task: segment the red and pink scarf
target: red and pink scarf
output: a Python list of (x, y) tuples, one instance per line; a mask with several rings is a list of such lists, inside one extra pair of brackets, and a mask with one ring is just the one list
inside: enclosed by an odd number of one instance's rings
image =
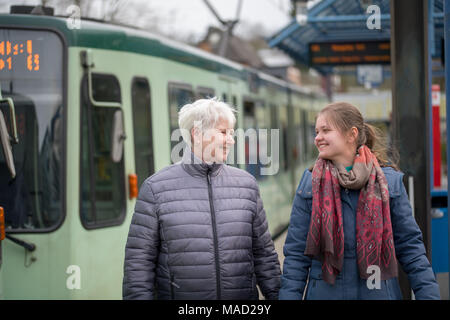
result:
[(360, 190), (356, 215), (356, 234), (357, 258), (360, 277), (366, 279), (370, 276), (368, 267), (374, 265), (380, 267), (382, 281), (397, 276), (397, 267), (390, 214), (388, 184), (383, 172), (375, 156), (367, 146), (363, 145), (359, 149), (354, 161), (352, 170), (348, 172), (342, 165), (335, 166), (331, 161), (318, 158), (316, 162), (312, 174), (312, 191), (313, 195), (311, 221), (306, 246), (305, 255), (318, 259), (322, 262), (322, 277), (327, 283), (334, 284), (336, 276), (341, 272), (343, 266), (344, 252), (344, 237), (342, 207), (340, 193), (341, 186), (346, 188)]

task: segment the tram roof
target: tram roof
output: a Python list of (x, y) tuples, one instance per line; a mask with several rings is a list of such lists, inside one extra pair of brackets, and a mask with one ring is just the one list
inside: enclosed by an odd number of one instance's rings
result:
[(29, 28), (44, 28), (54, 30), (62, 33), (68, 46), (95, 48), (131, 52), (167, 58), (178, 62), (203, 68), (215, 72), (243, 79), (247, 79), (249, 73), (257, 75), (259, 79), (297, 92), (301, 94), (321, 96), (323, 94), (300, 87), (259, 71), (186, 44), (163, 37), (150, 32), (129, 26), (93, 20), (82, 20), (80, 29), (70, 29), (67, 25), (67, 17), (49, 16), (39, 16), (24, 14), (0, 14), (0, 26), (13, 26)]
[[(381, 30), (371, 30), (367, 28), (366, 22), (370, 14), (366, 13), (367, 6), (362, 5), (366, 1), (358, 0), (321, 0), (308, 9), (307, 16), (307, 23), (301, 26), (294, 18), (289, 24), (267, 40), (270, 47), (276, 47), (280, 49), (296, 60), (307, 65), (309, 64), (309, 43), (315, 42), (364, 41), (390, 40), (390, 0), (374, 0), (370, 1), (369, 5), (377, 5), (380, 9)], [(441, 39), (443, 38), (444, 28), (443, 0), (430, 0), (432, 7), (432, 19), (434, 28), (430, 28), (430, 41), (434, 44), (430, 47), (432, 58), (441, 57)], [(332, 67), (317, 67), (320, 72), (325, 73), (332, 72)]]

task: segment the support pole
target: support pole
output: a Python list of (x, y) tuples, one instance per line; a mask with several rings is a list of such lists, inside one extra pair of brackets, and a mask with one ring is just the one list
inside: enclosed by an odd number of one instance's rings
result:
[[(444, 27), (445, 61), (445, 90), (447, 98), (450, 92), (450, 0), (445, 0), (444, 5), (444, 17), (445, 21), (444, 23), (445, 27)], [(447, 185), (450, 186), (449, 180), (450, 164), (450, 148), (448, 147), (448, 143), (450, 140), (450, 118), (449, 114), (450, 110), (450, 103), (449, 99), (446, 99), (446, 110), (447, 144), (447, 181)], [(448, 233), (449, 249), (450, 247), (450, 219), (448, 219)], [(450, 213), (450, 201), (447, 200), (447, 212)], [(449, 278), (449, 297), (450, 295), (450, 276)], [(450, 264), (450, 249), (449, 251), (449, 266)], [(448, 190), (447, 192), (447, 196), (448, 198)]]
[[(391, 55), (393, 108), (392, 115), (392, 133), (393, 141), (400, 155), (400, 168), (405, 174), (404, 181), (407, 186), (411, 176), (414, 182), (414, 206), (415, 218), (422, 232), (428, 258), (431, 262), (431, 223), (430, 212), (431, 208), (430, 191), (430, 159), (429, 155), (430, 147), (429, 109), (430, 105), (429, 97), (431, 92), (429, 77), (428, 28), (427, 22), (428, 16), (428, 0), (392, 0), (390, 9), (391, 13)], [(411, 291), (405, 274), (401, 271), (399, 279), (404, 299), (411, 299)]]

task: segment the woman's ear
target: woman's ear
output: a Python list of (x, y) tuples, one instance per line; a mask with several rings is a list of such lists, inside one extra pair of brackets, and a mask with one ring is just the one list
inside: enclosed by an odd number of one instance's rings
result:
[(349, 138), (348, 142), (351, 143), (355, 143), (357, 141), (358, 137), (359, 131), (356, 127), (352, 127), (350, 130), (349, 134)]
[(194, 127), (191, 130), (191, 139), (193, 144), (196, 143), (198, 144), (200, 140), (199, 139), (199, 132), (198, 128)]

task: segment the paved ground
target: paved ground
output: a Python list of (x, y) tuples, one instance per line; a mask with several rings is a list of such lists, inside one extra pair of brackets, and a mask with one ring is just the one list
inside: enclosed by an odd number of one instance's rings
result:
[[(280, 261), (281, 271), (283, 270), (283, 260), (284, 262), (283, 248), (287, 234), (287, 230), (274, 241), (275, 249), (277, 251), (279, 260)], [(259, 299), (261, 300), (264, 300), (264, 298), (261, 293), (258, 286), (259, 295)]]
[(436, 278), (440, 287), (440, 292), (442, 301), (443, 300), (449, 300), (449, 274), (448, 272), (446, 273), (438, 273)]
[(281, 268), (282, 271), (283, 269), (284, 256), (283, 253), (283, 246), (284, 246), (287, 234), (287, 229), (283, 234), (274, 241), (275, 248), (278, 254), (279, 259)]

